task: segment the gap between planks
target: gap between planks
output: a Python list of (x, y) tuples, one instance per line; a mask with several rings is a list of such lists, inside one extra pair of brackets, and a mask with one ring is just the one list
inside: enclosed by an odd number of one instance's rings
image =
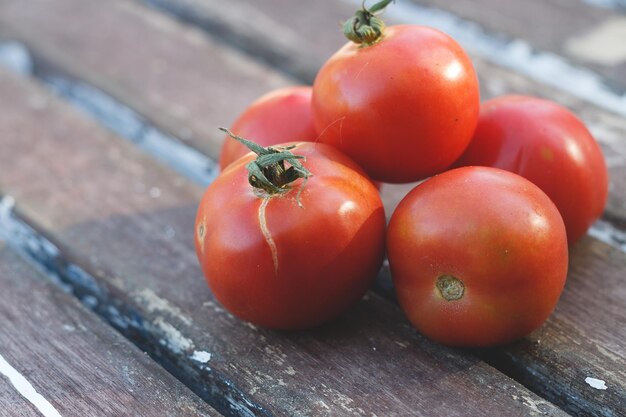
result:
[(225, 416), (238, 417), (264, 416), (269, 415), (263, 407), (257, 404), (231, 382), (212, 370), (210, 363), (211, 353), (200, 350), (193, 350), (191, 354), (184, 356), (180, 354), (185, 342), (173, 327), (164, 321), (162, 326), (149, 326), (143, 320), (140, 313), (116, 296), (113, 290), (106, 287), (92, 274), (70, 260), (67, 255), (41, 232), (32, 227), (27, 220), (14, 211), (15, 201), (12, 196), (0, 196), (0, 241), (4, 241), (38, 269), (49, 281), (74, 296), (87, 308), (101, 317), (115, 329), (192, 390), (197, 395)]
[[(181, 141), (174, 136), (160, 130), (127, 106), (104, 92), (86, 83), (59, 75), (50, 75), (44, 72), (35, 70), (30, 54), (24, 45), (13, 43), (0, 43), (0, 64), (21, 74), (36, 77), (50, 90), (96, 120), (100, 124), (120, 137), (136, 145), (145, 152), (187, 178), (204, 187), (208, 186), (220, 172), (216, 161)], [(610, 221), (599, 220), (590, 229), (589, 234), (599, 240), (621, 250), (626, 253), (626, 230), (622, 230)], [(156, 188), (150, 191), (158, 194), (159, 190)]]
[[(11, 214), (12, 199), (8, 197), (1, 201), (5, 219), (12, 218), (14, 226), (4, 230), (13, 230), (13, 236), (18, 236), (22, 239), (21, 248), (25, 249), (31, 260), (38, 264), (50, 275), (54, 276), (53, 281), (71, 291), (88, 307), (103, 317), (112, 325), (141, 348), (150, 352), (154, 359), (184, 382), (200, 396), (219, 410), (221, 404), (214, 402), (225, 399), (229, 404), (222, 404), (221, 411), (236, 409), (236, 415), (263, 415), (264, 410), (238, 392), (242, 398), (234, 398), (231, 393), (224, 395), (222, 390), (219, 399), (215, 399), (215, 381), (209, 382), (212, 393), (207, 393), (207, 378), (202, 376), (202, 371), (211, 371), (205, 362), (207, 352), (195, 351), (182, 360), (178, 356), (181, 351), (182, 335), (173, 333), (171, 326), (157, 326), (153, 329), (145, 329), (140, 319), (133, 311), (124, 311), (125, 306), (116, 297), (111, 297), (107, 289), (100, 287), (95, 277), (67, 260), (57, 247), (23, 221)], [(379, 284), (377, 290), (387, 296), (390, 290)], [(220, 380), (229, 389), (233, 387), (228, 381)], [(189, 369), (190, 364), (194, 370), (190, 374), (180, 369)], [(137, 337), (137, 333), (149, 333), (142, 339)], [(12, 237), (13, 242), (20, 240)], [(506, 371), (501, 366), (500, 371)], [(21, 227), (14, 227), (19, 223)], [(384, 278), (389, 278), (383, 273)]]

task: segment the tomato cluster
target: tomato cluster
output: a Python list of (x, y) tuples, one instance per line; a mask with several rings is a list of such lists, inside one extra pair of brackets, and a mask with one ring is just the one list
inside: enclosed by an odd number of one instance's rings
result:
[[(386, 248), (398, 301), (411, 323), (423, 334), (442, 343), (461, 346), (493, 346), (521, 338), (540, 326), (552, 312), (564, 287), (568, 263), (568, 244), (573, 245), (602, 213), (607, 198), (608, 178), (602, 151), (583, 123), (570, 111), (550, 101), (526, 96), (504, 96), (480, 104), (477, 76), (468, 55), (452, 38), (434, 29), (413, 25), (386, 27), (375, 14), (391, 1), (385, 0), (368, 9), (364, 7), (343, 26), (350, 41), (322, 66), (312, 87), (291, 87), (264, 95), (244, 111), (228, 133), (220, 160), (222, 173), (206, 191), (197, 213), (195, 233), (196, 251), (208, 283), (218, 300), (235, 315), (253, 323), (275, 329), (296, 329), (319, 325), (343, 312), (363, 296), (379, 271)], [(407, 194), (394, 211), (387, 227), (382, 202), (373, 181), (404, 183), (424, 180)]]

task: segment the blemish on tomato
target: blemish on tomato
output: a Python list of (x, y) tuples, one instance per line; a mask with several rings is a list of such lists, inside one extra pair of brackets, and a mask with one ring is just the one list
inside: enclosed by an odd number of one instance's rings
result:
[(266, 219), (266, 209), (267, 205), (271, 199), (271, 197), (265, 197), (259, 207), (258, 213), (259, 225), (262, 233), (269, 247), (270, 247), (274, 268), (276, 275), (278, 272), (278, 258), (277, 247), (267, 226)]
[(438, 277), (436, 282), (436, 286), (440, 294), (445, 300), (449, 301), (453, 301), (461, 299), (463, 297), (465, 288), (463, 282), (457, 278), (451, 275), (442, 275)]
[(205, 231), (205, 226), (204, 222), (202, 222), (198, 224), (197, 229), (197, 241), (201, 251), (204, 253), (204, 243)]

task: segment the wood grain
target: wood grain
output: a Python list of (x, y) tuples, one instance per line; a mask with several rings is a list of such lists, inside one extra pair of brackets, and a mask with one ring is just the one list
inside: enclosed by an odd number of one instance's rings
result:
[[(589, 35), (600, 30), (612, 21), (617, 25), (624, 24), (624, 15), (608, 8), (594, 6), (582, 0), (532, 0), (523, 2), (511, 1), (483, 0), (409, 0), (415, 4), (445, 10), (464, 19), (477, 23), (488, 32), (524, 40), (536, 49), (555, 53), (566, 58), (575, 65), (586, 67), (601, 75), (618, 91), (623, 91), (626, 87), (626, 59), (619, 59), (624, 53), (616, 53), (615, 61), (608, 60), (604, 61), (592, 58), (593, 54), (577, 53), (576, 44)], [(613, 36), (609, 35), (603, 37), (607, 43), (597, 45), (598, 48), (616, 49), (614, 45), (606, 45), (610, 42), (620, 43), (617, 33)], [(618, 47), (621, 52), (624, 48)]]
[[(605, 374), (612, 378), (621, 377), (613, 369), (622, 365), (624, 358), (623, 349), (608, 338), (599, 323), (606, 323), (608, 329), (624, 327), (617, 320), (622, 316), (614, 310), (625, 303), (623, 294), (617, 291), (618, 301), (592, 287), (588, 293), (610, 309), (603, 313), (591, 308), (577, 321), (568, 320), (569, 311), (578, 311), (580, 291), (566, 292), (553, 318), (543, 330), (542, 349), (522, 349), (518, 346), (481, 355), (513, 373), (528, 386), (573, 411), (590, 410), (609, 414), (621, 406), (620, 397), (624, 391), (623, 383), (614, 384), (615, 390), (595, 391), (580, 378), (585, 364), (593, 363), (594, 373)], [(343, 42), (338, 33), (315, 30), (352, 8), (342, 3), (321, 2), (298, 4), (300, 13), (296, 13), (283, 2), (280, 10), (277, 2), (262, 7), (244, 0), (231, 2), (243, 12), (234, 17), (219, 8), (214, 9), (211, 19), (222, 21), (220, 28), (212, 32), (237, 45), (250, 41), (249, 53), (271, 56), (294, 55), (298, 63), (310, 73)], [(611, 194), (606, 216), (617, 224), (624, 223), (626, 208), (626, 121), (622, 118), (600, 110), (564, 92), (548, 88), (474, 57), (474, 61), (480, 75), (483, 98), (510, 93), (535, 94), (553, 99), (571, 108), (587, 122), (602, 145), (609, 163), (611, 175)], [(86, 60), (86, 51), (100, 48), (103, 37), (95, 36), (75, 46), (61, 42), (59, 26), (46, 22), (46, 3), (34, 3), (30, 8), (16, 6), (7, 10), (6, 16), (14, 16), (13, 22), (37, 22), (43, 32), (24, 35), (37, 54), (45, 57), (45, 61), (68, 73), (78, 75), (124, 99), (119, 86), (129, 79), (125, 72), (141, 68), (119, 52), (114, 56), (118, 65), (127, 65), (114, 76), (101, 76), (98, 68), (113, 65), (99, 55)], [(607, 276), (612, 289), (624, 285), (622, 260), (613, 265), (597, 261), (573, 265), (570, 280), (576, 288), (588, 280), (572, 279), (571, 276)], [(140, 13), (127, 13), (126, 9), (115, 6), (118, 18), (156, 36), (153, 28), (145, 23)], [(574, 250), (594, 253), (600, 259), (613, 250), (591, 239), (586, 239)], [(176, 72), (196, 71), (194, 67), (207, 64), (197, 60), (191, 47), (179, 41), (178, 53), (187, 57), (191, 70), (186, 66), (177, 68)], [(280, 38), (287, 41), (267, 41), (257, 48), (253, 38), (271, 27), (290, 36)], [(160, 91), (159, 83), (150, 81), (134, 91), (136, 102), (145, 101), (150, 91)], [(388, 188), (385, 192), (386, 206), (391, 209), (404, 192)], [(202, 20), (203, 3), (192, 0), (173, 0), (169, 3), (194, 7)], [(169, 109), (145, 106), (143, 111), (154, 120), (170, 117), (159, 113)], [(76, 10), (87, 17), (96, 10), (100, 14), (110, 13), (107, 7), (95, 6)], [(62, 215), (52, 221), (46, 216), (39, 215), (35, 220), (47, 228), (62, 220)], [(282, 70), (307, 78), (306, 74), (287, 61)], [(206, 123), (207, 117), (195, 109), (189, 117), (199, 124)], [(585, 350), (579, 339), (592, 340), (599, 348)], [(243, 107), (227, 104), (222, 108), (234, 116)], [(155, 49), (145, 44), (146, 59), (154, 60)], [(243, 17), (250, 26), (241, 31), (236, 23)], [(196, 141), (214, 141), (219, 139), (207, 136), (192, 138)], [(176, 38), (179, 30), (167, 32), (159, 36)], [(16, 33), (7, 17), (6, 33)], [(162, 233), (167, 236), (174, 230), (168, 223)], [(222, 81), (206, 77), (204, 85)], [(169, 213), (166, 218), (173, 219), (184, 215)], [(233, 68), (227, 71), (237, 74), (240, 68)], [(186, 216), (193, 211), (190, 201)], [(280, 78), (287, 84), (290, 79), (274, 75)], [(114, 254), (125, 257), (124, 250)], [(41, 13), (37, 21), (31, 15)], [(40, 208), (46, 207), (47, 202), (40, 202)], [(194, 95), (193, 90), (180, 94)], [(138, 11), (140, 6), (127, 6)], [(228, 39), (240, 36), (237, 42)], [(174, 95), (165, 95), (168, 101)], [(138, 189), (147, 189), (144, 183)], [(305, 36), (315, 32), (315, 37)], [(90, 62), (87, 72), (85, 62)], [(570, 345), (576, 348), (564, 349)]]
[[(63, 416), (117, 416), (124, 415), (147, 416), (219, 416), (216, 412), (124, 338), (83, 307), (72, 297), (51, 284), (14, 252), (0, 243), (0, 354), (14, 368)], [(41, 415), (0, 373), (0, 415), (16, 417)]]
[[(0, 4), (0, 37), (22, 40), (32, 49), (41, 71), (56, 71), (86, 81), (132, 107), (156, 125), (215, 158), (218, 154), (223, 138), (216, 127), (230, 124), (242, 109), (256, 97), (273, 88), (298, 82), (219, 43), (225, 41), (307, 82), (311, 82), (317, 70), (330, 55), (345, 43), (338, 23), (353, 13), (354, 7), (351, 3), (332, 0), (296, 3), (283, 0), (267, 0), (262, 3), (245, 0), (232, 0), (226, 8), (216, 0), (149, 0), (154, 4), (177, 12), (182, 18), (198, 24), (217, 37), (217, 40), (196, 29), (182, 25), (131, 0), (114, 0), (106, 3), (93, 0), (35, 0), (28, 2), (10, 1)], [(479, 74), (482, 99), (505, 94), (531, 94), (552, 99), (570, 108), (588, 124), (603, 148), (610, 168), (611, 192), (606, 217), (626, 226), (626, 139), (626, 119), (601, 110), (564, 92), (539, 84), (489, 63), (477, 56), (471, 56)]]
[[(538, 386), (547, 397), (560, 404), (567, 404), (566, 410), (574, 415), (624, 415), (626, 411), (626, 348), (624, 342), (626, 338), (626, 312), (624, 308), (626, 297), (626, 256), (623, 252), (587, 237), (572, 250), (567, 284), (556, 310), (545, 325), (522, 342), (501, 351), (488, 350), (479, 352), (479, 356), (485, 358), (491, 355), (497, 360), (504, 360), (518, 379), (528, 385)], [(586, 381), (589, 377), (606, 382), (607, 390), (595, 389)], [(554, 382), (567, 381), (567, 390)]]
[(239, 52), (221, 47), (218, 42), (207, 37), (199, 30), (182, 25), (152, 10), (127, 1), (70, 0), (51, 3), (45, 0), (24, 2), (11, 0), (0, 2), (0, 36), (6, 39), (16, 39), (23, 42), (35, 53), (36, 65), (53, 72), (58, 68), (103, 90), (129, 105), (157, 126), (214, 157), (218, 154), (223, 136), (216, 128), (232, 123), (236, 115), (232, 112), (232, 108), (243, 108), (254, 99), (269, 90), (294, 82), (247, 58)]
[[(426, 20), (435, 21), (435, 17), (427, 18), (424, 14), (436, 15), (446, 13), (452, 18), (466, 19), (464, 24), (476, 26), (495, 42), (522, 40), (535, 50), (558, 54), (574, 65), (589, 69), (599, 74), (619, 93), (626, 89), (626, 61), (620, 39), (623, 33), (618, 28), (624, 24), (624, 14), (605, 8), (592, 6), (581, 0), (533, 0), (525, 2), (489, 0), (398, 0), (404, 6), (414, 4), (420, 8), (415, 12)], [(320, 64), (319, 57), (327, 57), (345, 41), (339, 34), (340, 23), (346, 20), (361, 3), (357, 0), (331, 0), (294, 4), (288, 0), (267, 0), (262, 3), (246, 0), (229, 1), (229, 8), (222, 8), (217, 0), (142, 0), (147, 3), (174, 14), (184, 20), (199, 26), (250, 54), (257, 55), (288, 72), (306, 80), (312, 80)], [(600, 49), (613, 50), (613, 61), (605, 57), (605, 61), (590, 58), (597, 54), (577, 52), (581, 50), (578, 46), (592, 37)]]
[[(142, 155), (129, 144), (110, 135), (72, 109), (26, 81), (2, 72), (0, 85), (0, 136), (2, 144), (0, 190), (17, 198), (19, 212), (43, 229), (68, 257), (70, 263), (82, 265), (96, 280), (92, 294), (99, 304), (116, 299), (123, 303), (113, 324), (130, 337), (136, 334), (151, 342), (153, 354), (167, 361), (170, 370), (211, 392), (221, 388), (210, 384), (217, 374), (242, 391), (243, 399), (259, 406), (253, 409), (243, 401), (215, 405), (220, 412), (229, 411), (228, 407), (240, 407), (231, 414), (324, 415), (362, 415), (366, 412), (381, 415), (461, 415), (486, 413), (492, 415), (546, 414), (561, 415), (561, 411), (470, 355), (429, 342), (412, 330), (397, 307), (373, 293), (336, 322), (310, 332), (278, 333), (260, 329), (237, 320), (218, 305), (204, 281), (193, 250), (193, 221), (201, 190)], [(195, 350), (212, 354), (208, 364), (199, 364), (192, 359)], [(56, 267), (69, 283), (74, 283), (66, 265)], [(149, 193), (157, 187), (160, 193)]]

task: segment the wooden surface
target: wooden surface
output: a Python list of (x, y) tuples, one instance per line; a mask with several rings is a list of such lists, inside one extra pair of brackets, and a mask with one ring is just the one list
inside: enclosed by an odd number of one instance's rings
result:
[[(396, 306), (373, 294), (335, 323), (313, 332), (279, 333), (259, 329), (236, 320), (218, 305), (202, 278), (190, 238), (196, 206), (202, 190), (172, 172), (158, 166), (126, 143), (111, 136), (92, 122), (28, 82), (3, 72), (0, 81), (0, 97), (13, 97), (0, 103), (0, 134), (8, 152), (0, 155), (0, 163), (3, 167), (0, 189), (20, 202), (17, 207), (24, 217), (45, 231), (72, 258), (94, 273), (102, 289), (91, 293), (104, 305), (118, 299), (142, 319), (140, 330), (157, 346), (145, 346), (173, 361), (172, 366), (195, 384), (203, 384), (205, 368), (191, 359), (195, 351), (211, 353), (210, 370), (242, 390), (241, 402), (253, 402), (250, 411), (284, 415), (330, 414), (362, 415), (365, 410), (377, 414), (422, 415), (479, 413), (486, 410), (495, 415), (528, 414), (534, 406), (549, 414), (559, 414), (559, 410), (477, 359), (427, 341), (412, 330)], [(122, 329), (133, 319), (121, 312)], [(46, 102), (45, 108), (33, 109), (32, 102)], [(90, 137), (89, 147), (80, 146), (85, 137)], [(10, 158), (14, 155), (29, 155), (23, 159)], [(61, 157), (71, 152), (71, 160)], [(158, 197), (149, 191), (159, 189)], [(454, 390), (455, 396), (443, 395)]]
[[(385, 268), (373, 294), (337, 322), (313, 332), (273, 333), (241, 323), (220, 308), (203, 282), (189, 237), (201, 188), (158, 164), (29, 81), (2, 72), (0, 76), (0, 193), (14, 195), (21, 215), (60, 247), (61, 254), (38, 260), (58, 272), (79, 298), (98, 300), (93, 309), (221, 412), (233, 415), (363, 414), (363, 410), (380, 414), (451, 415), (561, 414), (550, 402), (573, 415), (624, 415), (626, 411), (626, 311), (626, 253), (588, 236), (572, 249), (568, 283), (555, 313), (541, 329), (522, 341), (500, 349), (466, 351), (444, 348), (423, 339), (409, 327), (394, 302)], [(230, 124), (245, 105), (261, 93), (277, 86), (311, 81), (322, 62), (343, 43), (337, 24), (351, 13), (355, 3), (334, 1), (308, 2), (232, 0), (227, 8), (212, 0), (150, 0), (157, 10), (137, 1), (56, 0), (10, 1), (0, 2), (0, 38), (22, 40), (34, 54), (38, 78), (54, 74), (90, 83), (127, 105), (160, 128), (214, 158), (223, 139), (215, 127)], [(568, 55), (567, 42), (620, 13), (576, 2), (533, 0), (524, 6), (480, 0), (474, 10), (469, 2), (456, 2), (453, 11), (511, 39), (520, 38), (539, 50), (554, 51), (597, 72), (618, 91), (624, 80), (621, 64), (601, 65)], [(603, 218), (609, 229), (604, 239), (619, 247), (626, 225), (626, 119), (582, 100), (577, 93), (548, 87), (474, 54), (483, 99), (507, 93), (532, 94), (550, 98), (572, 109), (587, 122), (606, 154), (611, 180), (609, 203)], [(388, 216), (410, 186), (382, 187)], [(450, 10), (452, 2), (433, 0), (421, 3)], [(77, 264), (91, 274), (88, 281), (72, 272)], [(589, 377), (605, 381), (607, 390), (592, 388)], [(212, 357), (206, 364), (193, 359), (196, 351)], [(524, 23), (532, 18), (537, 30)], [(491, 364), (517, 382), (492, 369)]]
[[(28, 381), (40, 396), (62, 416), (116, 416), (132, 414), (138, 416), (215, 416), (219, 414), (130, 343), (82, 306), (72, 297), (51, 284), (15, 253), (0, 242), (0, 354), (5, 361)], [(0, 416), (40, 416), (34, 404), (26, 400), (14, 386), (24, 387), (18, 383), (10, 385), (4, 372), (0, 372)], [(6, 366), (1, 366), (0, 371), (6, 370)]]
[(488, 32), (504, 35), (510, 39), (521, 39), (537, 50), (553, 52), (581, 67), (590, 69), (606, 78), (608, 84), (615, 86), (616, 90), (623, 91), (626, 87), (626, 50), (623, 45), (610, 44), (622, 39), (626, 33), (626, 7), (617, 10), (606, 7), (597, 7), (584, 0), (533, 0), (521, 2), (490, 0), (409, 0), (416, 4), (447, 11), (461, 18), (477, 23)]
[[(154, 0), (154, 2), (201, 19), (210, 30), (220, 35), (217, 39), (203, 35), (199, 30), (185, 26), (135, 2), (115, 0), (106, 3), (93, 0), (62, 0), (53, 3), (45, 0), (32, 0), (27, 7), (21, 2), (12, 0), (0, 5), (0, 38), (21, 40), (32, 49), (41, 71), (58, 72), (87, 81), (128, 105), (163, 129), (214, 158), (218, 155), (223, 136), (216, 127), (232, 123), (242, 109), (262, 93), (279, 86), (310, 81), (325, 59), (345, 42), (337, 24), (355, 8), (350, 3), (327, 0), (297, 4), (284, 0), (267, 0), (262, 4), (245, 0), (232, 0), (227, 7), (220, 7), (216, 0)], [(533, 94), (550, 98), (571, 108), (587, 122), (601, 144), (609, 163), (612, 190), (626, 189), (626, 141), (620, 139), (626, 135), (626, 119), (603, 111), (571, 95), (534, 83), (510, 70), (500, 68), (475, 55), (472, 59), (479, 75), (482, 99), (508, 93)], [(220, 42), (234, 40), (256, 57), (274, 56), (280, 69), (300, 78), (284, 75), (232, 49), (221, 47)], [(607, 212), (610, 216), (626, 221), (626, 192), (612, 192)], [(289, 68), (291, 61), (297, 61), (298, 69)], [(114, 24), (118, 29), (113, 33), (109, 30)], [(318, 30), (319, 26), (336, 29)], [(268, 36), (274, 31), (282, 36)]]

